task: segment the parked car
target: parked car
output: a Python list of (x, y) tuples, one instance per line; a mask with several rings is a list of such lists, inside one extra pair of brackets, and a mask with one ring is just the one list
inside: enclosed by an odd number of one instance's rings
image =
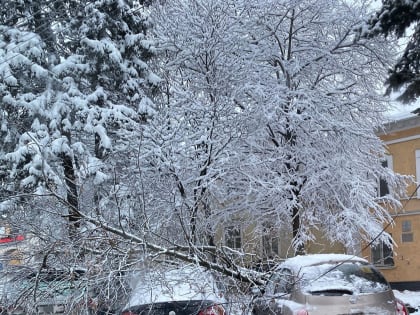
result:
[(87, 291), (85, 275), (85, 270), (81, 269), (62, 270), (54, 269), (44, 269), (37, 271), (27, 268), (17, 268), (10, 270), (1, 274), (0, 314), (16, 315), (29, 313), (44, 314), (60, 314), (64, 313), (85, 314), (89, 313), (89, 309), (91, 300)]
[(276, 268), (267, 282), (261, 293), (254, 298), (252, 310), (252, 315), (267, 315), (271, 314), (282, 315), (407, 315), (408, 311), (402, 302), (396, 299), (389, 284), (378, 270), (365, 259), (349, 255), (333, 254), (317, 254), (315, 255), (297, 256), (286, 260)]
[(167, 315), (171, 314), (182, 315), (227, 315), (224, 306), (226, 302), (218, 285), (216, 280), (210, 272), (196, 266), (189, 265), (170, 270), (158, 271), (150, 271), (140, 274), (128, 303), (121, 314), (124, 315)]
[(24, 295), (23, 286), (24, 288), (23, 282), (26, 281), (26, 276), (34, 271), (28, 267), (22, 266), (9, 266), (6, 271), (4, 268), (0, 273), (0, 315), (15, 315), (26, 314), (21, 302), (24, 297), (20, 294)]

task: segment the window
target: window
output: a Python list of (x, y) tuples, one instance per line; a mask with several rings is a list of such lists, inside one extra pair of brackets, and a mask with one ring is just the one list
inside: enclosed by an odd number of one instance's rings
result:
[(387, 244), (383, 242), (381, 242), (375, 246), (374, 245), (371, 249), (371, 255), (373, 264), (379, 266), (394, 266), (393, 252), (391, 247)]
[[(379, 196), (381, 196), (381, 197), (389, 194), (389, 188), (387, 182), (383, 179), (381, 178), (379, 182)], [(382, 166), (385, 167), (392, 169), (393, 169), (393, 160), (391, 155), (387, 155), (385, 159), (382, 163)]]
[(262, 247), (263, 255), (267, 258), (271, 258), (279, 255), (279, 235), (278, 237), (279, 232), (278, 229), (273, 227), (268, 224), (264, 224), (263, 228), (262, 243)]
[(413, 233), (412, 229), (411, 220), (405, 220), (403, 221), (402, 222), (402, 234), (401, 241), (404, 242), (413, 242)]
[(264, 254), (265, 256), (270, 258), (274, 256), (278, 256), (279, 252), (279, 239), (277, 236), (267, 235), (263, 235), (263, 240), (262, 238), (263, 244), (263, 248)]
[(240, 227), (236, 226), (229, 226), (225, 228), (224, 238), (225, 240), (225, 245), (233, 249), (240, 249), (242, 246), (241, 234), (241, 230)]

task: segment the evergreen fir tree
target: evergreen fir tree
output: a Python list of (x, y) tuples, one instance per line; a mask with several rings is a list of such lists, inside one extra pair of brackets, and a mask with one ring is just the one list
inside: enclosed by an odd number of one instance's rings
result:
[[(37, 235), (39, 243), (31, 248), (32, 262), (40, 262), (43, 266), (89, 265), (89, 260), (95, 260), (96, 265), (104, 264), (102, 272), (112, 270), (121, 260), (115, 260), (113, 255), (103, 259), (84, 256), (87, 248), (102, 248), (109, 245), (104, 237), (94, 236), (105, 244), (90, 243), (92, 234), (100, 232), (83, 220), (85, 215), (103, 218), (112, 225), (119, 225), (125, 212), (124, 204), (115, 199), (125, 199), (125, 191), (116, 187), (131, 184), (124, 179), (131, 171), (134, 142), (138, 137), (143, 125), (154, 113), (154, 106), (150, 96), (160, 79), (149, 70), (147, 62), (153, 53), (153, 42), (147, 38), (148, 21), (146, 8), (138, 1), (103, 0), (81, 1), (66, 0), (26, 1), (3, 1), (0, 11), (0, 211), (8, 213), (10, 221), (17, 217), (17, 224), (29, 234)], [(113, 293), (106, 292), (108, 300)]]
[(386, 83), (388, 85), (387, 92), (388, 94), (394, 91), (400, 91), (402, 88), (402, 92), (398, 99), (405, 103), (413, 101), (420, 96), (420, 5), (420, 1), (416, 0), (384, 0), (382, 7), (369, 21), (369, 29), (368, 33), (370, 36), (380, 34), (388, 35), (393, 34), (400, 38), (405, 35), (410, 27), (414, 25), (414, 29), (411, 35), (403, 53), (394, 67), (390, 71), (388, 79)]
[[(2, 146), (0, 158), (6, 166), (1, 169), (3, 178), (8, 180), (1, 186), (17, 193), (51, 194), (61, 199), (65, 207), (55, 208), (54, 212), (68, 219), (71, 234), (77, 233), (80, 222), (80, 198), (84, 198), (84, 210), (91, 209), (98, 210), (99, 203), (106, 204), (111, 187), (104, 185), (108, 178), (123, 170), (130, 156), (130, 141), (137, 137), (142, 124), (153, 114), (153, 103), (147, 95), (160, 80), (149, 70), (146, 60), (153, 54), (153, 43), (147, 39), (147, 13), (142, 5), (135, 1), (93, 1), (83, 2), (69, 0), (65, 1), (27, 1), (11, 3), (1, 9), (0, 67), (1, 125)], [(97, 188), (94, 197), (90, 196), (90, 184)], [(10, 202), (3, 202), (3, 207), (10, 206)], [(80, 196), (81, 191), (88, 191), (84, 196)], [(117, 212), (108, 207), (107, 212)], [(96, 202), (95, 206), (87, 202)], [(104, 193), (99, 194), (100, 187)]]

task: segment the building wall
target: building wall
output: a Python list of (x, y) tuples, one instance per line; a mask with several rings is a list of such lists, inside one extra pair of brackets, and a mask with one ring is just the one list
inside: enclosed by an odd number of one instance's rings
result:
[[(394, 217), (394, 224), (386, 230), (391, 234), (395, 243), (393, 250), (393, 257), (394, 265), (385, 267), (379, 266), (378, 267), (384, 275), (388, 281), (392, 284), (394, 288), (399, 289), (420, 290), (420, 213), (410, 213)], [(402, 242), (403, 235), (402, 228), (402, 222), (408, 220), (411, 222), (412, 232), (412, 241), (408, 242)], [(362, 256), (372, 261), (372, 253), (370, 247), (364, 250)]]
[[(417, 194), (415, 183), (408, 188), (407, 195), (413, 197), (401, 200), (403, 207), (398, 213), (391, 213), (394, 223), (385, 230), (392, 235), (395, 244), (393, 250), (393, 265), (379, 267), (389, 282), (397, 289), (411, 289), (420, 290), (420, 199)], [(420, 150), (420, 116), (413, 116), (411, 118), (386, 125), (385, 132), (378, 134), (386, 145), (388, 152), (392, 157), (393, 170), (400, 174), (413, 176), (416, 181), (416, 150)], [(258, 224), (254, 222), (249, 225), (243, 223), (247, 222), (244, 218), (236, 218), (242, 229), (243, 250), (251, 254), (251, 263), (254, 263), (253, 258), (260, 259), (261, 246), (262, 242), (255, 230)], [(349, 249), (340, 244), (327, 242), (320, 231), (316, 234), (316, 240), (305, 245), (306, 253), (352, 253), (360, 255), (360, 247)], [(279, 251), (279, 260), (293, 256), (293, 251), (290, 247), (291, 238), (290, 234), (280, 234)], [(403, 241), (403, 234), (408, 234), (402, 230), (406, 221), (410, 221), (412, 239)], [(364, 244), (361, 256), (372, 261), (372, 252), (370, 247)], [(223, 243), (223, 233), (220, 229), (217, 239)], [(258, 254), (253, 257), (252, 253)], [(354, 242), (360, 244), (358, 240)]]
[(15, 265), (20, 265), (22, 262), (22, 246), (24, 243), (24, 236), (16, 231), (13, 231), (8, 223), (0, 220), (0, 271), (4, 269), (8, 266)]
[[(420, 243), (418, 230), (420, 232), (420, 214), (412, 214), (410, 215), (404, 215), (394, 218), (395, 224), (392, 228), (388, 229), (392, 235), (397, 246), (394, 249), (394, 259), (395, 267), (393, 268), (383, 270), (384, 274), (390, 282), (401, 282), (420, 281)], [(402, 242), (402, 221), (407, 220), (412, 222), (413, 237), (413, 241), (409, 242)]]
[[(386, 231), (391, 234), (395, 243), (394, 248), (394, 266), (379, 267), (389, 282), (399, 289), (415, 289), (420, 290), (420, 200), (417, 195), (415, 183), (408, 188), (407, 195), (413, 197), (401, 200), (403, 207), (397, 214), (393, 213), (394, 224), (387, 228)], [(399, 174), (412, 175), (416, 181), (416, 150), (420, 150), (420, 117), (413, 117), (408, 120), (398, 122), (386, 126), (388, 131), (379, 135), (386, 145), (389, 153), (392, 157), (393, 165), (393, 170)], [(407, 240), (407, 235), (403, 235), (411, 232), (403, 232), (403, 224), (407, 229), (407, 220), (411, 225), (412, 235)], [(363, 256), (372, 260), (371, 248), (368, 248), (363, 251)]]
[[(228, 240), (228, 231), (232, 227), (236, 227), (240, 235), (240, 248), (234, 248), (245, 255), (239, 255), (240, 262), (251, 267), (262, 268), (271, 267), (271, 264), (279, 263), (285, 259), (294, 256), (295, 252), (291, 245), (292, 239), (291, 226), (284, 225), (278, 228), (270, 235), (277, 238), (275, 251), (268, 255), (264, 248), (264, 234), (262, 228), (259, 223), (252, 221), (251, 222), (244, 217), (237, 216), (230, 221), (218, 227), (215, 239), (217, 244), (228, 246), (237, 245), (233, 242)], [(305, 244), (305, 250), (307, 254), (324, 253), (351, 253), (355, 251), (350, 251), (342, 243), (328, 241), (322, 231), (318, 229), (313, 229), (314, 240)]]
[(305, 249), (308, 254), (329, 253), (345, 254), (349, 252), (349, 251), (343, 244), (336, 242), (332, 242), (328, 240), (325, 238), (325, 234), (321, 231), (319, 230), (315, 230), (314, 232), (315, 240), (306, 244)]

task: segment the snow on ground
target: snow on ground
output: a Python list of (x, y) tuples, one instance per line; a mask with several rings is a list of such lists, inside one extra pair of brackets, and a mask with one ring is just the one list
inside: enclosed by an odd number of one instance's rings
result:
[(412, 313), (409, 314), (414, 315), (420, 315), (420, 292), (407, 291), (400, 291), (394, 290), (394, 294), (398, 299), (402, 300), (405, 304), (418, 309), (416, 312)]

